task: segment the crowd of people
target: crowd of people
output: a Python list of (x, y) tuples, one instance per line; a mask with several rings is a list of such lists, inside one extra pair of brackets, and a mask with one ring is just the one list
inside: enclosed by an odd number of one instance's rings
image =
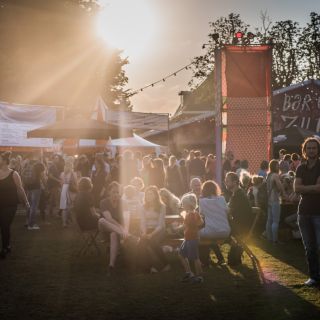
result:
[[(108, 259), (108, 273), (112, 275), (116, 269), (119, 252), (127, 243), (134, 243), (141, 269), (147, 272), (166, 271), (170, 269), (170, 263), (163, 249), (164, 241), (173, 236), (184, 239), (179, 250), (180, 259), (185, 270), (184, 282), (203, 282), (202, 269), (212, 263), (209, 251), (214, 250), (218, 263), (222, 265), (227, 263), (220, 249), (221, 240), (230, 245), (227, 264), (235, 265), (241, 263), (243, 247), (254, 219), (251, 207), (259, 207), (265, 220), (261, 236), (275, 245), (279, 244), (279, 224), (284, 205), (290, 204), (297, 208), (300, 199), (299, 209), (286, 217), (285, 223), (292, 228), (292, 236), (302, 237), (306, 250), (310, 274), (309, 285), (319, 281), (319, 264), (316, 246), (320, 244), (319, 203), (316, 199), (320, 182), (319, 159), (319, 141), (311, 137), (302, 148), (303, 157), (280, 150), (278, 159), (262, 161), (259, 171), (252, 175), (248, 160), (236, 160), (231, 150), (226, 153), (222, 169), (223, 181), (220, 187), (216, 182), (216, 163), (214, 154), (203, 156), (199, 150), (185, 150), (177, 155), (155, 154), (146, 155), (128, 150), (111, 158), (108, 153), (98, 153), (93, 156), (82, 155), (78, 157), (55, 155), (45, 158), (38, 153), (27, 154), (24, 158), (19, 155), (13, 157), (10, 152), (0, 153), (0, 222), (2, 241), (1, 259), (10, 254), (10, 228), (19, 202), (26, 206), (26, 229), (31, 232), (40, 229), (41, 223), (48, 223), (52, 217), (60, 217), (61, 227), (67, 229), (76, 222), (81, 230), (98, 230), (110, 244)], [(180, 215), (182, 221), (168, 226), (165, 219), (173, 215)], [(194, 273), (189, 262), (194, 262)]]

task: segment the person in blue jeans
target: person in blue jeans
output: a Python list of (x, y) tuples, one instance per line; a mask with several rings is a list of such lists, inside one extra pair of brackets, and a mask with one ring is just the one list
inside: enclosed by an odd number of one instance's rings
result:
[(309, 275), (309, 279), (304, 284), (307, 286), (313, 286), (320, 285), (320, 267), (319, 263), (320, 235), (320, 203), (319, 199), (320, 191), (320, 162), (319, 158), (320, 154), (320, 144), (319, 139), (312, 137), (306, 139), (302, 146), (302, 151), (303, 157), (307, 160), (306, 163), (302, 164), (297, 168), (295, 181), (294, 184), (294, 190), (301, 195), (301, 196), (298, 208), (298, 223), (302, 237), (307, 260)]
[(269, 171), (266, 182), (267, 183), (268, 201), (268, 215), (266, 227), (266, 235), (268, 240), (275, 244), (279, 243), (278, 242), (278, 233), (280, 218), (281, 211), (280, 204), (280, 200), (281, 194), (284, 199), (285, 197), (285, 193), (284, 188), (280, 180), (279, 173), (279, 164), (278, 160), (272, 159), (269, 164)]
[(26, 185), (26, 190), (29, 203), (30, 203), (30, 207), (27, 211), (27, 224), (28, 230), (37, 230), (41, 228), (36, 224), (36, 215), (40, 199), (41, 193), (41, 189), (43, 189), (44, 181), (44, 173), (45, 169), (44, 165), (40, 162), (36, 162), (33, 166), (32, 182), (27, 186)]

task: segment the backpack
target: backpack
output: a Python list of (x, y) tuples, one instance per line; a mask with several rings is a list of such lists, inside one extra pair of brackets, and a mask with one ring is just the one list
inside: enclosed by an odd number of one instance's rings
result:
[(263, 182), (259, 188), (258, 189), (257, 198), (259, 207), (262, 211), (267, 212), (268, 204), (268, 195), (267, 182)]
[(29, 161), (25, 166), (22, 171), (22, 181), (25, 187), (28, 187), (32, 185), (35, 181), (34, 164), (34, 162)]

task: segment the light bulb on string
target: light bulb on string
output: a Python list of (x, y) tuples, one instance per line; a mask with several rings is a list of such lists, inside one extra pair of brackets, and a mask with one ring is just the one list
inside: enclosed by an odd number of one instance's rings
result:
[(190, 64), (186, 66), (163, 78), (162, 79), (155, 82), (146, 86), (136, 90), (134, 93), (135, 94), (137, 94), (139, 92), (143, 92), (143, 90), (149, 88), (149, 87), (153, 87), (157, 84), (161, 82), (166, 82), (166, 80), (174, 76), (177, 76), (177, 74), (184, 70), (188, 70), (192, 64), (191, 62)]

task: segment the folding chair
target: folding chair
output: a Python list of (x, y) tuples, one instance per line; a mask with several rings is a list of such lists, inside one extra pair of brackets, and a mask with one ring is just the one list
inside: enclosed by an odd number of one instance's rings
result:
[(82, 230), (79, 228), (80, 233), (83, 240), (82, 246), (80, 248), (77, 252), (76, 255), (79, 256), (84, 255), (89, 252), (89, 250), (94, 247), (98, 255), (100, 255), (100, 250), (97, 243), (97, 239), (99, 232), (100, 231), (96, 229), (92, 230)]
[(257, 223), (262, 213), (261, 209), (257, 207), (252, 207), (252, 212), (255, 216), (252, 224), (247, 236), (244, 241), (238, 237), (232, 236), (232, 241), (234, 241), (239, 244), (243, 248), (243, 252), (247, 254), (250, 259), (252, 263), (254, 268), (257, 272), (261, 283), (264, 284), (266, 283), (266, 280), (264, 276), (263, 270), (262, 268), (259, 260), (245, 242), (247, 241), (245, 240), (249, 240), (253, 233)]

